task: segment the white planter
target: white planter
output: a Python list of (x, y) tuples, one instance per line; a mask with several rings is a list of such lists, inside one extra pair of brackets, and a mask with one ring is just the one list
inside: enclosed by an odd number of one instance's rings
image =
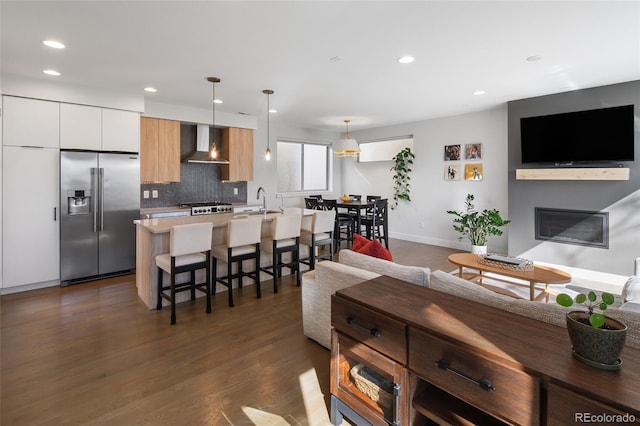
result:
[(472, 245), (471, 248), (471, 253), (474, 254), (478, 255), (483, 254), (487, 255), (487, 247), (486, 245), (482, 246)]

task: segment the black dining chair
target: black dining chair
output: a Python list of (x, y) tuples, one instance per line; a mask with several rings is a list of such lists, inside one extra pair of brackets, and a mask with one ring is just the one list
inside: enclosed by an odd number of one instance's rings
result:
[(333, 232), (334, 246), (334, 252), (338, 251), (343, 241), (347, 241), (348, 247), (351, 247), (353, 242), (353, 234), (355, 231), (355, 220), (349, 213), (339, 213), (337, 206), (337, 199), (324, 199), (323, 202), (325, 210), (333, 210), (336, 212), (334, 233)]
[(381, 196), (377, 195), (367, 195), (366, 200), (369, 202), (377, 200), (382, 198)]
[(311, 198), (305, 198), (305, 208), (308, 209), (312, 209), (317, 210), (321, 209), (319, 201), (319, 199), (314, 197), (309, 197)]
[(379, 199), (374, 201), (374, 205), (372, 210), (372, 214), (361, 219), (361, 224), (365, 229), (367, 238), (371, 240), (374, 239), (378, 239), (381, 243), (383, 242), (386, 248), (389, 249), (388, 238), (388, 199)]

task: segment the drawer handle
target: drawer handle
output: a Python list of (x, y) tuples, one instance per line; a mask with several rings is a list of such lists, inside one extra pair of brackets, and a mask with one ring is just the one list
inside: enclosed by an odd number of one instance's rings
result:
[(482, 378), (483, 379), (477, 379), (461, 371), (451, 367), (448, 361), (444, 360), (440, 360), (435, 362), (438, 368), (449, 371), (478, 385), (483, 389), (487, 391), (495, 391), (495, 387), (491, 384), (490, 380)]
[(380, 331), (378, 329), (374, 328), (369, 329), (369, 328), (363, 325), (358, 323), (353, 317), (348, 317), (347, 319), (347, 323), (358, 327), (366, 331), (375, 337), (380, 337), (381, 335)]

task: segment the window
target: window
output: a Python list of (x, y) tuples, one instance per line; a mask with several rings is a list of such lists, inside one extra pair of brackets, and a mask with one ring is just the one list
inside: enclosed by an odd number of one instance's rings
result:
[(277, 149), (278, 193), (303, 192), (328, 191), (330, 187), (330, 169), (331, 165), (330, 156), (330, 146), (316, 143), (277, 140)]

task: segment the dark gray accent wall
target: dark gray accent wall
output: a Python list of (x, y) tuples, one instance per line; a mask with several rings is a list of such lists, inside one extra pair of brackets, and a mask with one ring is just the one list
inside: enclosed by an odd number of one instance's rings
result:
[[(222, 182), (221, 177), (221, 171), (222, 165), (214, 164), (186, 163), (182, 162), (180, 166), (181, 170), (181, 182), (162, 184), (163, 183), (141, 184), (141, 208), (172, 207), (184, 203), (196, 202), (219, 201), (230, 203), (247, 203), (247, 182)], [(181, 126), (181, 158), (185, 158), (196, 149), (196, 126), (184, 123)], [(221, 148), (222, 133), (220, 129), (210, 130), (210, 139), (215, 138), (217, 146)], [(158, 198), (143, 199), (142, 195), (144, 190), (158, 190)], [(234, 194), (234, 189), (237, 189), (238, 194)]]
[[(509, 253), (539, 261), (616, 274), (632, 275), (634, 258), (640, 256), (640, 150), (638, 146), (640, 139), (640, 80), (624, 83), (508, 102), (508, 190), (509, 218), (513, 221), (509, 226)], [(630, 170), (630, 181), (557, 181), (515, 180), (515, 173), (517, 168), (542, 168), (542, 166), (525, 165), (521, 164), (520, 137), (520, 117), (527, 117), (624, 105), (635, 104), (635, 161), (619, 163)], [(534, 240), (534, 207), (585, 210), (609, 212), (610, 242), (608, 249), (577, 246)]]

